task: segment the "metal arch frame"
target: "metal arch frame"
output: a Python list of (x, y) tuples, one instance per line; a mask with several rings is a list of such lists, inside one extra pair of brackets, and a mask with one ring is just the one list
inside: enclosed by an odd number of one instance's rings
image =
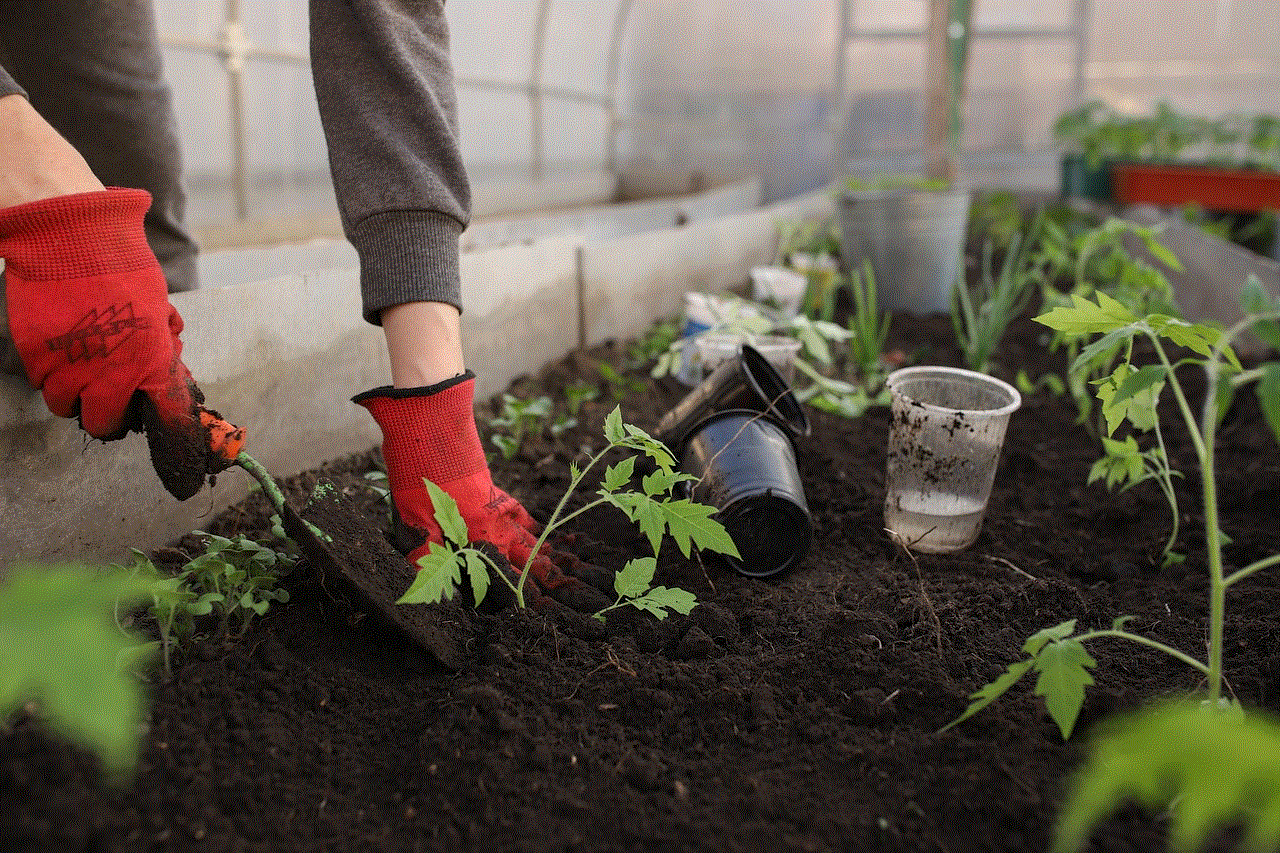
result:
[[(617, 0), (607, 58), (606, 89), (603, 94), (544, 84), (543, 75), (548, 25), (552, 0), (539, 0), (532, 35), (531, 60), (527, 78), (523, 83), (510, 83), (491, 79), (460, 77), (455, 80), (456, 87), (523, 94), (528, 98), (530, 111), (529, 172), (531, 180), (542, 180), (545, 169), (545, 141), (544, 104), (549, 99), (597, 106), (605, 113), (608, 127), (603, 158), (606, 170), (613, 171), (617, 168), (619, 134), (625, 124), (617, 103), (620, 69), (621, 44), (635, 0)], [(246, 62), (253, 60), (307, 66), (310, 58), (302, 52), (259, 47), (247, 39), (240, 0), (226, 0), (224, 22), (215, 41), (161, 34), (160, 42), (165, 47), (218, 57), (227, 76), (231, 143), (230, 168), (236, 220), (248, 220), (250, 213), (246, 151), (247, 124), (244, 101), (244, 70)]]

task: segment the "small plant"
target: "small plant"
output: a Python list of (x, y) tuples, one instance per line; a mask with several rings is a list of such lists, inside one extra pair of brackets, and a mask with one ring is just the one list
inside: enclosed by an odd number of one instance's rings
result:
[(597, 369), (601, 377), (605, 382), (612, 402), (622, 402), (628, 395), (644, 390), (644, 382), (640, 379), (624, 372), (620, 372), (607, 362), (602, 361), (597, 364)]
[(576, 418), (581, 412), (584, 403), (595, 400), (599, 395), (599, 390), (595, 385), (578, 380), (565, 386), (564, 390), (567, 410), (570, 416)]
[(141, 683), (122, 664), (127, 661), (132, 668), (148, 656), (146, 641), (131, 631), (121, 630), (113, 620), (113, 610), (145, 600), (152, 578), (111, 570), (101, 573), (79, 565), (13, 565), (0, 587), (0, 722), (7, 722), (24, 709), (53, 732), (96, 753), (109, 775), (119, 779), (135, 769), (146, 701)]
[(623, 606), (628, 605), (652, 614), (659, 620), (666, 618), (668, 609), (683, 615), (690, 613), (696, 604), (696, 596), (686, 590), (652, 585), (656, 569), (656, 557), (644, 557), (630, 560), (615, 576), (614, 587), (617, 597), (615, 603), (593, 614), (593, 618), (605, 622), (605, 613)]
[(1242, 830), (1241, 849), (1260, 852), (1280, 849), (1280, 724), (1271, 718), (1233, 705), (1223, 708), (1183, 700), (1164, 703), (1102, 723), (1102, 730), (1091, 742), (1086, 760), (1072, 777), (1056, 827), (1052, 853), (1075, 853), (1085, 847), (1095, 826), (1128, 800), (1168, 816), (1170, 849), (1182, 853), (1203, 849), (1215, 833), (1235, 826)]
[(518, 453), (527, 436), (540, 433), (551, 416), (551, 401), (549, 397), (541, 396), (530, 399), (522, 399), (505, 392), (501, 399), (502, 404), (500, 414), (489, 422), (494, 431), (489, 440), (499, 449), (503, 459), (511, 460)]
[[(1075, 634), (1075, 619), (1035, 633), (1022, 648), (1028, 657), (1009, 666), (1004, 675), (974, 693), (969, 707), (951, 726), (969, 717), (996, 699), (1031, 670), (1040, 673), (1035, 692), (1045, 697), (1051, 714), (1065, 738), (1070, 735), (1095, 663), (1085, 650), (1085, 643), (1102, 638), (1126, 639), (1165, 652), (1205, 675), (1209, 704), (1216, 706), (1221, 698), (1226, 592), (1233, 584), (1280, 562), (1280, 554), (1262, 558), (1227, 575), (1223, 566), (1223, 535), (1219, 520), (1214, 462), (1215, 430), (1235, 390), (1252, 382), (1267, 424), (1276, 440), (1280, 442), (1280, 362), (1269, 362), (1244, 372), (1230, 345), (1233, 340), (1250, 329), (1270, 345), (1280, 349), (1280, 301), (1269, 296), (1252, 275), (1240, 293), (1244, 318), (1226, 331), (1164, 315), (1137, 316), (1125, 306), (1099, 292), (1095, 302), (1075, 296), (1073, 308), (1058, 307), (1036, 319), (1050, 327), (1077, 335), (1101, 335), (1081, 351), (1072, 369), (1075, 373), (1140, 335), (1153, 345), (1159, 363), (1133, 369), (1127, 359), (1118, 365), (1108, 380), (1105, 404), (1112, 416), (1148, 411), (1164, 387), (1170, 390), (1190, 435), (1200, 469), (1209, 591), (1207, 660), (1203, 662), (1162, 643), (1124, 629), (1128, 617), (1117, 618), (1110, 628)], [(1195, 355), (1178, 362), (1199, 364), (1206, 373), (1206, 394), (1198, 419), (1193, 411), (1165, 349), (1165, 343), (1187, 349)]]
[(213, 613), (219, 617), (219, 633), (228, 632), (236, 625), (234, 636), (243, 635), (255, 615), (261, 616), (268, 610), (272, 601), (288, 602), (288, 591), (278, 586), (280, 575), (294, 565), (292, 557), (272, 550), (240, 534), (230, 538), (195, 530), (193, 534), (203, 538), (204, 551), (186, 564), (180, 574), (186, 586), (213, 604)]
[(849, 359), (864, 380), (883, 372), (884, 348), (890, 328), (891, 316), (888, 312), (880, 313), (877, 309), (877, 286), (874, 271), (869, 261), (865, 261), (861, 274), (854, 272), (850, 274), (849, 289), (852, 296), (853, 307), (847, 322), (847, 327), (850, 334), (849, 349)]
[(387, 473), (381, 470), (375, 470), (364, 473), (364, 478), (368, 486), (379, 498), (383, 502), (389, 507), (392, 505), (392, 494), (389, 485), (389, 481)]
[(957, 342), (962, 350), (966, 365), (973, 371), (985, 373), (990, 371), (995, 352), (1009, 325), (1025, 309), (1034, 293), (1034, 286), (1037, 282), (1037, 270), (1023, 250), (1022, 238), (1016, 233), (1011, 239), (998, 275), (993, 277), (992, 268), (993, 242), (989, 240), (984, 245), (981, 280), (972, 293), (964, 283), (963, 275), (958, 275), (952, 295), (952, 323)]
[[(451, 498), (429, 481), (425, 481), (445, 543), (431, 543), (428, 553), (421, 558), (415, 580), (396, 603), (430, 603), (452, 598), (466, 572), (477, 606), (488, 590), (491, 572), (511, 588), (519, 608), (525, 607), (524, 588), (532, 563), (550, 533), (581, 514), (605, 503), (614, 506), (635, 523), (649, 540), (655, 559), (665, 536), (669, 535), (687, 558), (693, 548), (737, 556), (737, 549), (724, 527), (711, 517), (715, 509), (674, 495), (677, 485), (694, 479), (674, 469), (675, 462), (666, 447), (639, 428), (624, 422), (617, 406), (605, 419), (604, 434), (607, 444), (581, 467), (571, 463), (569, 486), (544, 527), (524, 567), (516, 567), (520, 577), (514, 583), (483, 551), (468, 544), (466, 527)], [(596, 499), (571, 512), (564, 511), (569, 499), (590, 470), (612, 450), (630, 451), (634, 454), (606, 468)], [(657, 469), (641, 478), (640, 491), (628, 488), (634, 476), (637, 456), (646, 456)]]

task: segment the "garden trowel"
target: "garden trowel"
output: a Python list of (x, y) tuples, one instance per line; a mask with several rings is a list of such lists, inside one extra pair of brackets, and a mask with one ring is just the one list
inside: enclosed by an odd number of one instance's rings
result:
[(381, 530), (331, 483), (322, 482), (301, 512), (288, 503), (272, 477), (258, 463), (242, 451), (244, 431), (225, 422), (214, 413), (201, 410), (201, 422), (210, 432), (210, 452), (248, 472), (263, 488), (264, 493), (279, 512), (286, 535), (295, 542), (308, 561), (319, 570), (326, 585), (350, 595), (357, 607), (382, 625), (403, 634), (448, 669), (461, 669), (465, 660), (461, 641), (451, 629), (462, 630), (466, 623), (455, 603), (396, 605), (396, 600), (409, 588), (416, 574), (411, 564), (392, 546)]

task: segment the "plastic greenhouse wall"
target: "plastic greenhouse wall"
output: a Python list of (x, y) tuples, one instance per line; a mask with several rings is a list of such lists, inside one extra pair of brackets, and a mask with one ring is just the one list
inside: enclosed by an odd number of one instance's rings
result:
[[(475, 182), (540, 182), (574, 174), (603, 174), (628, 198), (702, 189), (752, 174), (760, 177), (766, 202), (780, 200), (823, 185), (844, 172), (914, 166), (922, 159), (927, 0), (453, 0), (446, 6), (458, 83), (463, 152)], [(971, 181), (1051, 188), (1057, 177), (1048, 131), (1056, 115), (1085, 98), (1101, 98), (1125, 110), (1144, 111), (1165, 98), (1180, 109), (1215, 116), (1231, 110), (1274, 112), (1280, 77), (1280, 4), (1272, 0), (1041, 0), (976, 0), (960, 176)], [(185, 143), (194, 224), (291, 218), (329, 228), (335, 216), (306, 57), (307, 0), (154, 0)]]

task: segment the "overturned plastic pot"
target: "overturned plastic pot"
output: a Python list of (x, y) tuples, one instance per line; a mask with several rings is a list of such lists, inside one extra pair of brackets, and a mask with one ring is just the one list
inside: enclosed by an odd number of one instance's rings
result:
[(716, 519), (724, 526), (738, 550), (741, 558), (723, 557), (737, 572), (750, 577), (769, 577), (795, 566), (806, 555), (812, 540), (812, 522), (796, 464), (795, 449), (790, 431), (765, 414), (749, 408), (716, 412), (704, 420), (685, 438), (679, 458), (680, 470), (697, 478), (691, 489), (691, 499), (717, 508)]
[(809, 421), (788, 383), (766, 358), (754, 347), (744, 344), (739, 357), (729, 359), (723, 362), (658, 422), (654, 436), (669, 448), (677, 458), (681, 456), (685, 442), (696, 428), (714, 414), (731, 410), (746, 410), (756, 413), (766, 413), (783, 428), (795, 436), (808, 436), (810, 429)]

